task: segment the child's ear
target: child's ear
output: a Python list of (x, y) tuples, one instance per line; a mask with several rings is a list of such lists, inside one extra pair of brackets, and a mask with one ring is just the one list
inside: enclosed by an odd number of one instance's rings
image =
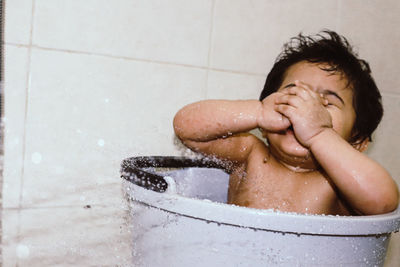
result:
[(364, 140), (358, 141), (357, 141), (351, 144), (354, 148), (361, 152), (363, 152), (367, 149), (369, 144), (369, 139), (367, 138), (362, 139)]

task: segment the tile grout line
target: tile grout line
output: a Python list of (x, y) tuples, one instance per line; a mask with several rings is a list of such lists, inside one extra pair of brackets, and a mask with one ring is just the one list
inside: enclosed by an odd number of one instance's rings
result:
[(118, 56), (107, 54), (73, 50), (55, 48), (45, 47), (36, 45), (32, 45), (20, 44), (7, 42), (4, 44), (20, 47), (32, 48), (37, 49), (48, 51), (62, 52), (74, 54), (79, 54), (93, 56), (105, 57), (115, 59), (133, 61), (149, 63), (154, 64), (166, 65), (173, 66), (190, 68), (204, 70), (209, 70), (227, 73), (243, 75), (258, 76), (266, 76), (262, 73), (254, 73), (242, 71), (229, 70), (225, 69), (214, 68), (210, 68), (206, 66), (197, 66), (188, 64), (171, 62), (162, 61), (140, 58), (136, 58), (124, 56)]
[[(30, 48), (38, 49), (47, 51), (66, 52), (64, 53), (80, 54), (92, 56), (97, 56), (123, 60), (142, 62), (153, 64), (167, 65), (171, 66), (184, 67), (209, 71), (213, 71), (241, 75), (246, 75), (260, 77), (264, 77), (267, 75), (265, 74), (239, 71), (223, 69), (207, 67), (198, 66), (186, 64), (177, 63), (161, 61), (145, 59), (136, 58), (121, 56), (116, 56), (105, 54), (71, 50), (43, 47), (35, 45), (30, 45), (5, 42), (4, 45), (8, 45), (12, 46)], [(381, 91), (381, 95), (386, 95), (398, 97), (400, 93), (393, 92), (389, 92)]]
[[(28, 58), (26, 64), (27, 64), (26, 81), (25, 88), (26, 92), (25, 99), (25, 106), (24, 123), (22, 143), (22, 163), (21, 174), (20, 179), (21, 179), (19, 196), (18, 215), (17, 239), (18, 244), (22, 241), (21, 230), (21, 217), (23, 194), (24, 183), (25, 167), (26, 140), (27, 135), (26, 132), (27, 128), (28, 108), (29, 98), (29, 94), (31, 83), (31, 67), (32, 51), (33, 29), (34, 18), (35, 6), (35, 0), (32, 0), (31, 23), (29, 40), (28, 51)], [(17, 267), (19, 262), (17, 257)]]
[(116, 207), (115, 205), (97, 204), (84, 205), (84, 206), (76, 204), (73, 204), (69, 205), (49, 206), (35, 206), (15, 207), (11, 207), (3, 208), (3, 210), (10, 211), (34, 210), (49, 209), (87, 209), (89, 210), (95, 208), (111, 208)]

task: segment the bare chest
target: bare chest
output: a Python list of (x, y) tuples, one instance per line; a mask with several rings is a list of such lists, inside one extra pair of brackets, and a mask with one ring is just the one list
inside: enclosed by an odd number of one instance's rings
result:
[(244, 166), (231, 174), (228, 198), (229, 203), (241, 206), (264, 209), (270, 209), (302, 213), (323, 214), (349, 214), (349, 213), (338, 197), (326, 178), (317, 172), (313, 173), (297, 173), (290, 170), (275, 166), (273, 163), (261, 162), (261, 164), (255, 164)]

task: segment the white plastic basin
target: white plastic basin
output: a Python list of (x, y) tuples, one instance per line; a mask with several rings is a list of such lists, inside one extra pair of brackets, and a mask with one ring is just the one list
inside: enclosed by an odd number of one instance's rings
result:
[[(329, 216), (286, 213), (242, 207), (226, 204), (229, 175), (219, 168), (206, 168), (204, 162), (194, 161), (188, 165), (188, 158), (158, 157), (126, 159), (122, 165), (122, 176), (134, 183), (126, 181), (126, 191), (131, 203), (134, 266), (292, 266), (383, 266), (387, 248), (391, 233), (400, 229), (400, 211), (374, 216)], [(160, 175), (168, 184), (168, 189), (164, 192), (156, 192), (165, 190), (165, 182), (161, 183), (162, 190), (158, 190), (147, 184), (142, 184), (137, 180), (146, 180), (145, 172)], [(173, 167), (177, 169), (166, 171), (158, 167)], [(189, 167), (197, 164), (203, 167)], [(145, 171), (138, 174), (137, 170)], [(153, 185), (160, 184), (157, 180)], [(153, 164), (155, 168), (149, 167)]]

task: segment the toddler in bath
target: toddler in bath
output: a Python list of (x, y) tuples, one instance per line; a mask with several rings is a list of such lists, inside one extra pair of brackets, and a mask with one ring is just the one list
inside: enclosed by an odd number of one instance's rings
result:
[[(370, 73), (368, 63), (358, 58), (345, 38), (332, 31), (325, 31), (316, 36), (304, 36), (300, 34), (284, 46), (284, 50), (278, 57), (268, 76), (259, 100), (206, 100), (187, 105), (178, 112), (174, 119), (174, 130), (179, 139), (188, 147), (205, 155), (217, 157), (226, 163), (230, 176), (228, 196), (228, 203), (255, 208), (314, 214), (351, 215), (364, 215), (381, 214), (395, 210), (398, 204), (398, 190), (396, 184), (388, 172), (380, 165), (362, 153), (366, 149), (372, 133), (380, 122), (383, 112), (380, 93)], [(258, 127), (267, 143), (248, 132)]]

